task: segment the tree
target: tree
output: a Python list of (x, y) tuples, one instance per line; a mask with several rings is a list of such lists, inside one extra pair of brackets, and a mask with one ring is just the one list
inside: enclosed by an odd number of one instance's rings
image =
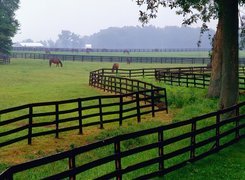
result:
[(17, 31), (19, 25), (17, 20), (15, 18), (15, 12), (19, 7), (19, 0), (0, 0), (0, 54), (9, 54), (12, 47), (12, 42), (11, 38), (14, 36)]
[(56, 46), (56, 47), (73, 48), (79, 48), (83, 47), (84, 43), (82, 39), (81, 40), (80, 36), (67, 30), (62, 30), (61, 34), (58, 35), (59, 38), (58, 39), (55, 44)]
[[(214, 41), (214, 47), (213, 58), (217, 57), (219, 62), (216, 62), (216, 59), (213, 59), (212, 64), (213, 68), (217, 66), (221, 73), (216, 81), (220, 82), (220, 86), (216, 87), (215, 85), (211, 85), (214, 89), (220, 91), (220, 100), (219, 105), (221, 109), (231, 106), (237, 103), (238, 99), (238, 67), (239, 63), (238, 58), (238, 8), (239, 5), (244, 5), (245, 1), (243, 0), (215, 0), (217, 1), (209, 0), (177, 0), (173, 1), (165, 0), (136, 0), (137, 4), (141, 6), (141, 5), (146, 4), (146, 11), (140, 11), (140, 20), (143, 24), (148, 22), (152, 18), (156, 18), (157, 16), (158, 9), (160, 6), (174, 8), (178, 8), (177, 14), (182, 14), (185, 18), (183, 24), (191, 24), (201, 20), (203, 23), (202, 29), (204, 31), (209, 28), (205, 24), (212, 19), (218, 19), (218, 24), (216, 34)], [(211, 83), (213, 80), (213, 73), (217, 73), (212, 70), (211, 79), (212, 77)], [(213, 93), (212, 89), (209, 89), (210, 94)]]

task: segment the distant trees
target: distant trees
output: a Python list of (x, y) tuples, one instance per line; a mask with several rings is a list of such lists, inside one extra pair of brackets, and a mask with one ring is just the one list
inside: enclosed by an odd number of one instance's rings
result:
[(56, 47), (73, 48), (80, 48), (84, 47), (84, 43), (82, 39), (81, 37), (80, 39), (80, 36), (67, 30), (62, 30), (61, 34), (58, 35), (58, 39), (55, 44)]
[(15, 18), (15, 12), (19, 7), (19, 0), (0, 0), (0, 54), (9, 54), (12, 47), (12, 42), (11, 38), (14, 36), (17, 31), (19, 25), (17, 20)]
[[(84, 48), (86, 44), (91, 44), (97, 48), (119, 48), (123, 49), (132, 48), (159, 49), (164, 48), (197, 48), (196, 43), (198, 42), (200, 33), (200, 28), (169, 26), (164, 28), (160, 28), (153, 26), (147, 26), (143, 27), (137, 26), (127, 26), (123, 27), (112, 27), (102, 30), (97, 33), (87, 36), (80, 37), (80, 36), (74, 33), (67, 30), (62, 30), (58, 37), (57, 41), (49, 40), (40, 42), (46, 47), (74, 48)], [(202, 44), (201, 44), (203, 48), (211, 48), (210, 42), (208, 38), (208, 33), (204, 33), (202, 40)], [(212, 29), (208, 32), (212, 35), (215, 33)]]

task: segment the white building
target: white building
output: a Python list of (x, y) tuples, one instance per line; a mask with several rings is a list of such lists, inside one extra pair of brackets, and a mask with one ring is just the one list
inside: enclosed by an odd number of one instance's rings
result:
[(85, 44), (85, 49), (92, 49), (92, 44)]
[(14, 43), (13, 46), (16, 47), (43, 47), (45, 46), (41, 43), (27, 42), (29, 43)]

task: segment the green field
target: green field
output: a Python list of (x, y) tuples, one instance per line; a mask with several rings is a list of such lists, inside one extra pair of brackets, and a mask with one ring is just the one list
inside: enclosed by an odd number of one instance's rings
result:
[[(11, 64), (7, 65), (0, 65), (1, 78), (0, 79), (0, 110), (7, 108), (30, 103), (62, 100), (99, 95), (105, 92), (89, 86), (88, 83), (89, 72), (101, 68), (111, 68), (112, 63), (84, 62), (80, 62), (64, 61), (64, 68), (49, 67), (47, 60), (33, 60), (11, 59)], [(32, 146), (28, 146), (26, 142), (19, 143), (17, 147), (13, 145), (1, 149), (0, 158), (0, 173), (7, 167), (20, 162), (31, 160), (36, 158), (63, 151), (72, 147), (89, 143), (109, 137), (122, 133), (153, 127), (172, 121), (180, 121), (209, 112), (217, 110), (217, 99), (205, 99), (206, 90), (201, 89), (177, 87), (166, 86), (161, 83), (155, 82), (150, 79), (141, 79), (167, 88), (167, 92), (170, 109), (170, 115), (166, 115), (158, 116), (151, 121), (147, 121), (135, 126), (130, 122), (120, 128), (111, 126), (110, 131), (91, 128), (91, 132), (79, 137), (66, 133), (67, 137), (63, 137), (54, 141), (55, 138), (51, 136), (40, 138)], [(180, 170), (167, 175), (166, 179), (204, 179), (213, 174), (214, 179), (245, 179), (244, 169), (245, 165), (245, 144), (244, 140), (237, 144), (192, 165), (190, 165)], [(149, 64), (133, 63), (129, 65), (125, 64), (120, 64), (120, 68), (138, 68), (182, 66), (177, 64)], [(24, 179), (30, 177), (29, 173), (21, 173), (17, 179)], [(88, 154), (87, 157), (81, 157), (82, 160), (91, 159), (92, 154)], [(93, 172), (88, 173), (86, 179), (91, 179)], [(106, 172), (111, 165), (104, 167)], [(42, 174), (42, 171), (37, 170), (36, 174)], [(49, 166), (43, 169), (50, 171)], [(34, 174), (31, 179), (36, 179)], [(169, 118), (165, 122), (164, 118)], [(65, 166), (62, 164), (57, 167)], [(130, 180), (133, 177), (129, 175)], [(12, 158), (13, 154), (16, 159)], [(240, 99), (244, 100), (244, 96)]]
[[(209, 57), (209, 52), (207, 51), (193, 51), (175, 52), (135, 52), (131, 52), (128, 54), (121, 52), (92, 52), (88, 53), (84, 52), (73, 52), (51, 51), (51, 54), (57, 54), (72, 55), (76, 55), (95, 56), (123, 56), (128, 57), (126, 56), (135, 57), (193, 57), (191, 58), (200, 57)], [(14, 51), (12, 52), (31, 53), (46, 53), (43, 51)], [(241, 58), (245, 57), (245, 51), (239, 51), (239, 57), (241, 57)]]

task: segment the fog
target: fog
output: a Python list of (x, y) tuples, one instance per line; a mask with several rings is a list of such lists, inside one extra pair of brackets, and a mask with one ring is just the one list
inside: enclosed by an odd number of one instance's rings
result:
[[(19, 30), (13, 40), (14, 41), (21, 41), (27, 39), (31, 39), (35, 41), (46, 40), (50, 39), (55, 40), (58, 38), (58, 34), (63, 30), (68, 30), (81, 36), (90, 35), (108, 27), (140, 26), (143, 25), (138, 21), (139, 13), (139, 8), (133, 0), (61, 0), (20, 0), (20, 7), (16, 12), (16, 17), (20, 23)], [(181, 26), (183, 17), (176, 15), (174, 10), (172, 10), (165, 8), (161, 8), (157, 18), (150, 21), (149, 25), (153, 25), (157, 27), (174, 26)], [(216, 21), (209, 24), (211, 28), (215, 29), (216, 25)], [(197, 27), (201, 24), (197, 24), (193, 27)]]

